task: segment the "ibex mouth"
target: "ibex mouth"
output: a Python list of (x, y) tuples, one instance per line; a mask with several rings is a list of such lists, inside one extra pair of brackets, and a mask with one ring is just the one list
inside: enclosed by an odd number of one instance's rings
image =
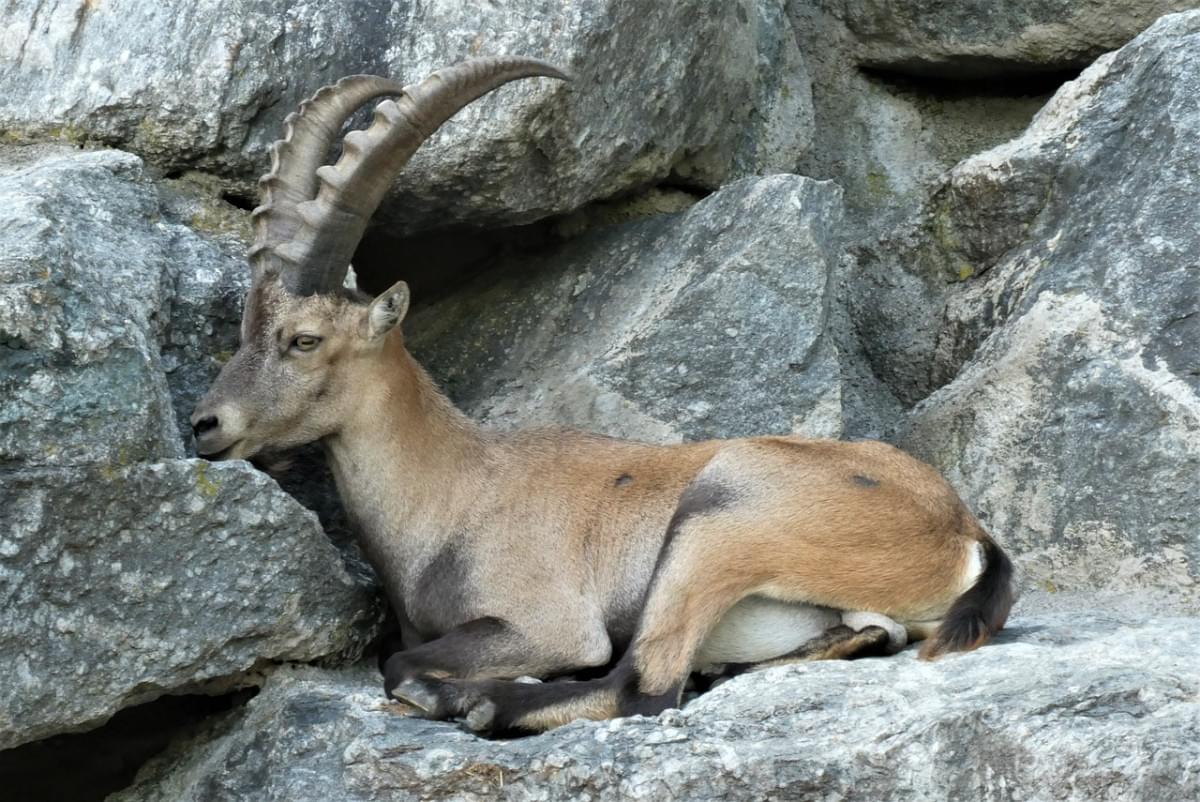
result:
[(220, 450), (207, 452), (198, 449), (198, 454), (205, 459), (211, 461), (219, 461), (234, 458), (233, 452), (241, 445), (243, 441), (239, 440)]

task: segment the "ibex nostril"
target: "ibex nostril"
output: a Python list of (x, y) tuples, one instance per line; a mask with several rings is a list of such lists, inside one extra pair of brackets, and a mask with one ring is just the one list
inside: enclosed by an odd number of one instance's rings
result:
[(216, 429), (219, 425), (219, 419), (215, 416), (208, 416), (196, 421), (193, 425), (193, 432), (196, 437), (199, 437), (207, 432)]

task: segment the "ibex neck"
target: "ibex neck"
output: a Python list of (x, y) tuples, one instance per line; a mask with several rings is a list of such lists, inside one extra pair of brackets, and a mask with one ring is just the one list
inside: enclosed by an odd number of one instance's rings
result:
[(466, 499), (479, 498), (479, 486), (486, 476), (487, 436), (469, 419), (457, 410), (404, 348), (399, 336), (393, 336), (386, 347), (377, 370), (364, 382), (358, 399), (340, 431), (324, 440), (343, 504), (356, 524), (368, 553), (378, 569), (394, 576), (449, 535)]

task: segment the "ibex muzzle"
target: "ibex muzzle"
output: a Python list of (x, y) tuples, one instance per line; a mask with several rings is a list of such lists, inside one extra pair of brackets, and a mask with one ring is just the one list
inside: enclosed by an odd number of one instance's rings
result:
[[(354, 77), (322, 90), (288, 120), (263, 186), (240, 349), (198, 407), (192, 421), (200, 453), (215, 458), (246, 457), (318, 440), (323, 444), (343, 501), (402, 623), (404, 650), (384, 654), (385, 691), (432, 717), (462, 717), (478, 731), (540, 730), (575, 719), (658, 712), (679, 702), (683, 684), (692, 669), (882, 654), (924, 637), (923, 656), (977, 647), (1003, 626), (1014, 599), (1011, 562), (935, 470), (885, 444), (765, 437), (664, 446), (627, 442), (557, 428), (500, 434), (482, 429), (456, 410), (406, 351), (399, 325), (409, 305), (403, 282), (372, 300), (341, 287), (346, 267), (370, 216), (396, 174), (423, 139), (462, 105), (509, 80), (532, 76), (565, 77), (543, 62), (511, 58), (468, 61), (406, 89), (382, 78)], [(338, 163), (320, 166), (335, 136), (357, 105), (380, 95), (398, 96), (381, 104), (369, 129), (348, 134)], [(601, 680), (531, 685), (506, 681), (524, 675), (546, 677), (609, 664), (622, 655)]]

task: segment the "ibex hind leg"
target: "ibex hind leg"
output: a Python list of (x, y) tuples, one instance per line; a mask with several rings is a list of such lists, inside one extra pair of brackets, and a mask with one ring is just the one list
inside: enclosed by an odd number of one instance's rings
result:
[(683, 493), (670, 525), (647, 596), (638, 629), (625, 661), (628, 673), (623, 690), (621, 716), (637, 713), (653, 714), (677, 705), (684, 684), (696, 664), (707, 659), (701, 650), (718, 625), (739, 602), (756, 593), (762, 584), (761, 560), (731, 558), (729, 547), (742, 541), (738, 509), (742, 501), (736, 486), (722, 482), (719, 469), (710, 464)]
[(889, 631), (883, 627), (870, 624), (859, 631), (843, 624), (832, 628), (818, 637), (812, 639), (792, 652), (773, 659), (742, 667), (746, 670), (756, 670), (795, 663), (825, 660), (846, 660), (887, 655), (891, 653)]

